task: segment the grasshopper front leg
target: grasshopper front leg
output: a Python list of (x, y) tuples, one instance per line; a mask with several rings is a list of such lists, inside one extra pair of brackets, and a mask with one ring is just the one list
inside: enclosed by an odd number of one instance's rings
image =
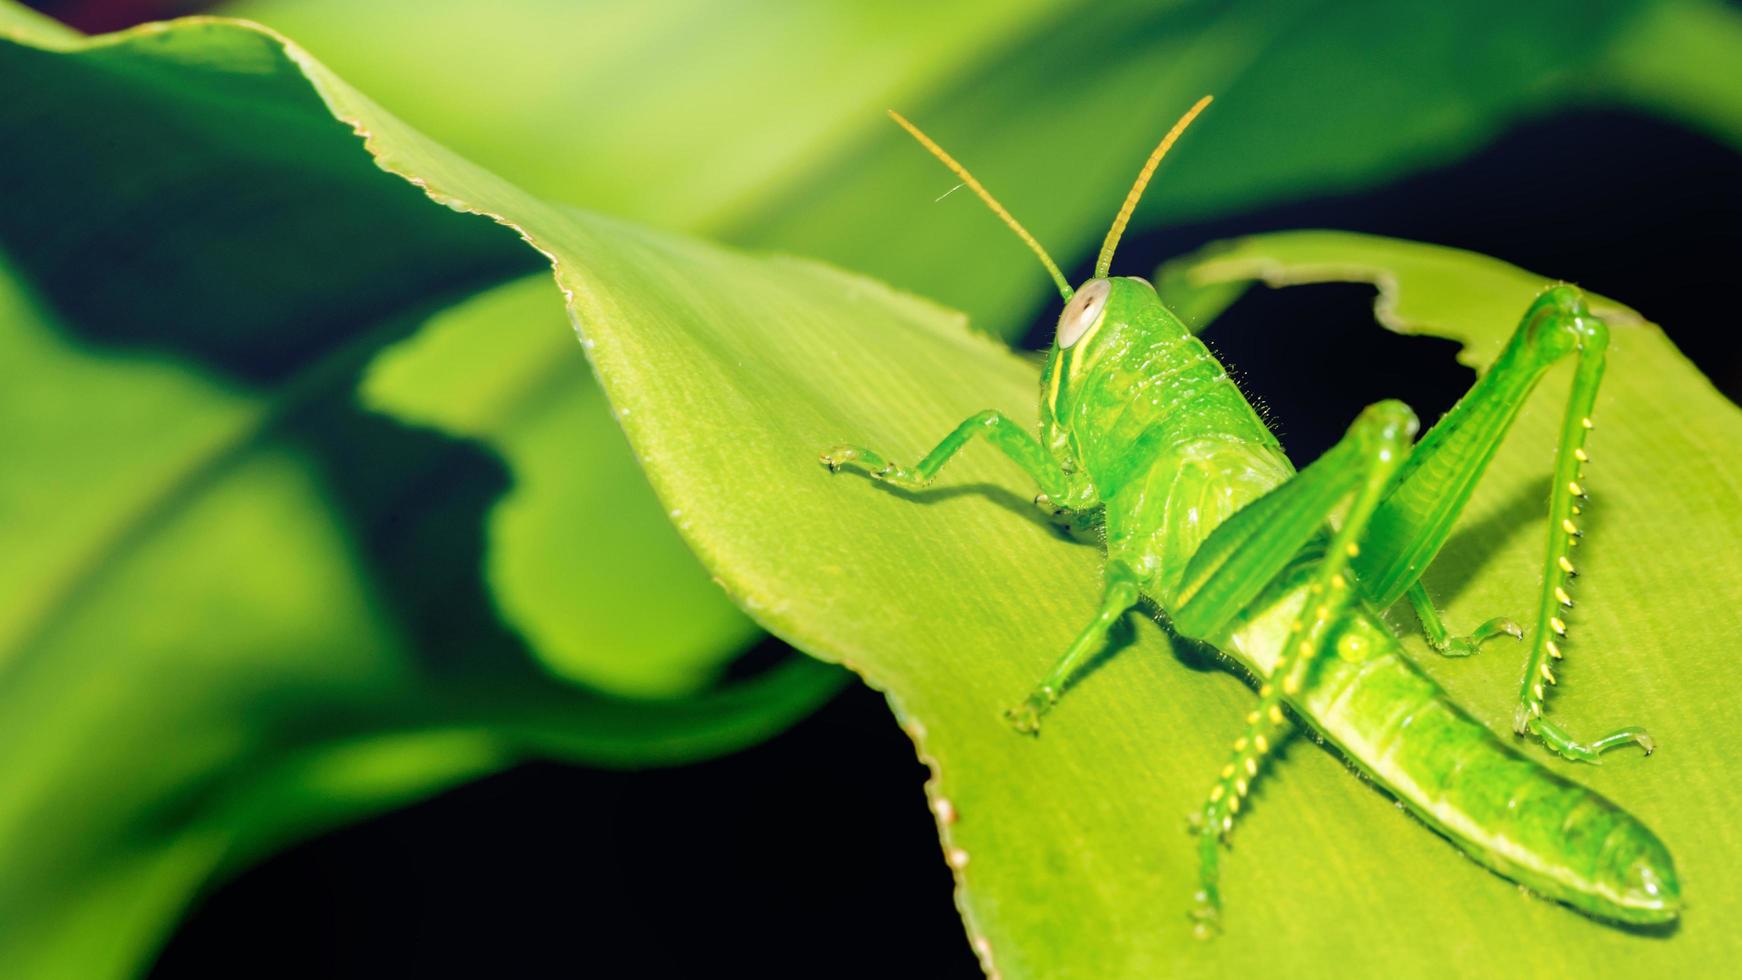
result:
[(996, 410), (987, 410), (975, 414), (962, 422), (916, 465), (910, 468), (887, 461), (883, 456), (868, 449), (841, 444), (822, 454), (820, 460), (832, 473), (846, 467), (857, 467), (866, 471), (874, 478), (904, 489), (917, 490), (928, 487), (946, 462), (976, 436), (981, 437), (1021, 467), (1035, 482), (1049, 501), (1069, 499), (1067, 477), (1036, 437)]
[[(820, 460), (832, 473), (851, 465), (865, 470), (875, 479), (909, 490), (925, 489), (932, 483), (942, 466), (976, 436), (980, 436), (1020, 466), (1042, 489), (1035, 502), (1053, 518), (1076, 524), (1077, 517), (1054, 501), (1073, 500), (1077, 515), (1095, 504), (1091, 487), (1074, 484), (1034, 436), (995, 410), (986, 410), (965, 419), (913, 468), (903, 467), (870, 450), (849, 445), (836, 446), (822, 455)], [(1106, 569), (1106, 582), (1100, 610), (1046, 677), (1019, 706), (1005, 712), (1006, 720), (1024, 734), (1038, 734), (1041, 717), (1056, 703), (1074, 669), (1100, 647), (1113, 623), (1139, 600), (1139, 578), (1124, 562), (1110, 562)]]

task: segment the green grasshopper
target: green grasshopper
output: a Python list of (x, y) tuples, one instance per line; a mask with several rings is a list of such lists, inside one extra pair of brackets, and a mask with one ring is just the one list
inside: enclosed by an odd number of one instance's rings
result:
[(1567, 628), (1592, 407), (1604, 368), (1607, 330), (1574, 287), (1556, 284), (1538, 295), (1498, 359), (1445, 417), (1416, 443), (1417, 417), (1400, 401), (1383, 401), (1364, 409), (1340, 442), (1299, 473), (1223, 367), (1142, 278), (1108, 277), (1114, 250), (1148, 181), (1166, 152), (1210, 100), (1206, 96), (1171, 129), (1147, 160), (1105, 239), (1092, 278), (1074, 290), (1038, 242), (960, 164), (898, 113), (890, 115), (975, 192), (1041, 259), (1065, 302), (1042, 374), (1038, 437), (991, 409), (966, 419), (914, 467), (899, 466), (864, 448), (840, 445), (821, 456), (831, 471), (852, 465), (893, 486), (917, 491), (930, 485), (943, 465), (976, 436), (1003, 452), (1038, 484), (1037, 507), (1078, 530), (1098, 530), (1106, 551), (1100, 610), (1024, 701), (1005, 715), (1022, 733), (1035, 734), (1076, 670), (1107, 643), (1108, 630), (1130, 609), (1147, 599), (1178, 635), (1209, 643), (1239, 662), (1259, 682), (1259, 698), (1196, 819), (1201, 870), (1192, 914), (1199, 935), (1210, 935), (1219, 921), (1218, 852), (1268, 753), (1289, 728), (1288, 711), (1338, 748), (1348, 760), (1477, 861), (1520, 884), (1598, 917), (1636, 924), (1669, 923), (1681, 912), (1679, 885), (1668, 850), (1646, 826), (1611, 802), (1520, 755), (1456, 707), (1405, 657), (1380, 612), (1407, 596), (1434, 650), (1465, 656), (1491, 637), (1523, 634), (1510, 620), (1493, 619), (1466, 636), (1450, 636), (1420, 584), (1421, 573), (1436, 556), (1524, 401), (1548, 368), (1567, 357), (1577, 364), (1555, 458), (1544, 581), (1514, 724), (1518, 734), (1532, 734), (1560, 756), (1593, 763), (1608, 748), (1630, 743), (1654, 749), (1644, 730), (1627, 727), (1591, 742), (1580, 742), (1545, 716), (1545, 697)]

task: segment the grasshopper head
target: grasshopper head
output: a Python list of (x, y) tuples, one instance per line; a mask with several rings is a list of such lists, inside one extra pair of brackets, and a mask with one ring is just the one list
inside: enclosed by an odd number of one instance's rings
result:
[(1156, 310), (1162, 305), (1152, 285), (1137, 277), (1099, 277), (1090, 279), (1078, 288), (1060, 315), (1042, 376), (1042, 409), (1048, 425), (1062, 433), (1070, 428), (1083, 383), (1097, 366), (1104, 366), (1153, 339), (1147, 336), (1157, 322)]
[(1083, 376), (1105, 355), (1131, 349), (1140, 335), (1157, 329), (1184, 332), (1176, 317), (1166, 311), (1150, 284), (1141, 279), (1109, 276), (1114, 251), (1160, 161), (1212, 98), (1205, 95), (1179, 119), (1150, 154), (1116, 216), (1101, 248), (1093, 277), (1074, 292), (1060, 269), (1037, 240), (957, 161), (910, 121), (891, 109), (890, 116), (954, 174), (1000, 218), (1041, 261), (1065, 302), (1043, 376), (1043, 426), (1050, 449), (1067, 467), (1076, 465), (1082, 448), (1073, 435), (1070, 421)]

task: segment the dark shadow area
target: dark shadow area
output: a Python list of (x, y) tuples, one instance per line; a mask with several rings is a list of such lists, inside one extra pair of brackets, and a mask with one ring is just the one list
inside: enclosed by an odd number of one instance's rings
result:
[[(1136, 640), (1140, 621), (1149, 617), (1148, 605), (1139, 605), (1125, 612), (1110, 626), (1101, 648), (1093, 653), (1071, 674), (1059, 696), (1061, 701), (1072, 691), (1085, 683), (1100, 670), (1123, 654)], [(1053, 665), (1049, 662), (1038, 669), (1031, 681), (1031, 687), (1039, 684)], [(1019, 703), (1018, 696), (1013, 694), (1007, 707), (1014, 707)], [(1019, 695), (1026, 697), (1029, 691), (1022, 691)], [(1086, 619), (1082, 626), (1089, 625)]]
[(361, 378), (348, 373), (323, 397), (314, 397), (283, 422), (283, 436), (310, 453), (333, 496), (336, 512), (344, 516), (356, 547), (370, 564), (380, 597), (394, 612), (419, 654), (418, 669), (426, 675), (487, 674), (499, 679), (511, 668), (528, 676), (542, 674), (520, 637), (504, 626), (490, 602), (484, 575), (487, 547), (485, 516), (514, 481), (496, 455), (477, 445), (361, 409), (353, 396)]
[(1372, 319), (1374, 288), (1364, 284), (1329, 284), (1275, 289), (1260, 287), (1247, 291), (1203, 336), (1281, 441), (1297, 468), (1306, 466), (1342, 438), (1363, 408), (1386, 398), (1400, 399), (1417, 411), (1424, 430), (1455, 403), (1475, 380), (1475, 373), (1454, 361), (1459, 344), (1436, 338), (1400, 335), (1382, 328)]
[(1235, 661), (1213, 645), (1196, 639), (1182, 636), (1175, 631), (1163, 612), (1152, 605), (1145, 605), (1152, 618), (1165, 633), (1176, 660), (1184, 667), (1200, 673), (1207, 672), (1224, 671), (1240, 675), (1245, 672), (1236, 665)]
[[(57, 91), (58, 111), (27, 115), (0, 126), (0, 145), (54, 147), (53, 152), (8, 153), (3, 171), (10, 191), (0, 246), (60, 319), (87, 340), (112, 347), (173, 353), (230, 379), (263, 385), (285, 384), (315, 369), (389, 319), (441, 295), (458, 296), (549, 266), (514, 236), (491, 223), (436, 206), (414, 186), (377, 168), (350, 131), (311, 91), (272, 73), (227, 78), (222, 99), (188, 94), (183, 77), (149, 72), (103, 48), (81, 55), (99, 70), (79, 65), (65, 56), (21, 47), (9, 54), (20, 80)], [(118, 154), (129, 160), (120, 180), (112, 162)], [(76, 198), (63, 191), (70, 186), (87, 190)]]
[(747, 753), (673, 770), (610, 773), (549, 764), (527, 765), (285, 851), (209, 895), (164, 952), (151, 976), (171, 978), (249, 975), (262, 963), (275, 976), (708, 976), (742, 970), (759, 977), (977, 976), (922, 791), (925, 772), (880, 696), (857, 684), (815, 716)]
[(145, 21), (165, 19), (205, 12), (219, 5), (215, 0), (27, 0), (27, 4), (87, 33), (98, 33), (122, 29)]
[(801, 656), (789, 645), (771, 635), (764, 636), (728, 663), (720, 673), (719, 683), (722, 687), (760, 677), (773, 670), (793, 656)]

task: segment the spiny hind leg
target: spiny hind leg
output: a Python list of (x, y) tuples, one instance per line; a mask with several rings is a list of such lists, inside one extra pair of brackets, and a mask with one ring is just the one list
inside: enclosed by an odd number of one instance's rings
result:
[[(1285, 731), (1284, 697), (1297, 695), (1308, 681), (1312, 662), (1336, 634), (1336, 626), (1354, 599), (1349, 567), (1384, 491), (1405, 456), (1416, 429), (1415, 415), (1399, 402), (1381, 402), (1366, 410), (1337, 447), (1320, 459), (1342, 472), (1354, 472), (1357, 478), (1340, 493), (1321, 502), (1325, 510), (1308, 518), (1321, 527), (1330, 508), (1349, 502), (1341, 525), (1332, 536), (1326, 551), (1305, 582), (1302, 605), (1290, 627), (1267, 681), (1261, 687), (1259, 705), (1246, 717), (1246, 729), (1234, 743), (1231, 758), (1219, 774), (1196, 821), (1199, 838), (1200, 873), (1193, 912), (1195, 934), (1205, 938), (1214, 932), (1220, 919), (1219, 847), (1258, 775), (1261, 762)], [(1223, 564), (1229, 569), (1237, 567), (1246, 548), (1241, 546)], [(1222, 586), (1211, 579), (1200, 594), (1216, 594)], [(1311, 467), (1302, 474), (1303, 482), (1312, 482)]]
[(1551, 492), (1548, 541), (1536, 629), (1523, 677), (1514, 724), (1517, 733), (1534, 732), (1549, 749), (1570, 760), (1597, 763), (1603, 751), (1631, 743), (1652, 754), (1656, 743), (1643, 728), (1628, 725), (1590, 742), (1582, 742), (1545, 717), (1546, 686), (1557, 684), (1551, 661), (1562, 660), (1573, 602), (1570, 590), (1577, 573), (1572, 556), (1583, 534), (1577, 522), (1588, 504), (1584, 468), (1590, 459), (1584, 445), (1594, 425), (1591, 415), (1604, 368), (1607, 328), (1591, 315), (1580, 304), (1573, 320), (1580, 342), (1576, 372), (1563, 418)]
[(1573, 601), (1570, 590), (1577, 568), (1572, 558), (1580, 538), (1579, 520), (1587, 503), (1584, 468), (1589, 459), (1584, 445), (1593, 426), (1592, 411), (1604, 369), (1608, 334), (1606, 325), (1591, 313), (1577, 288), (1560, 284), (1544, 291), (1532, 304), (1496, 362), (1415, 447), (1375, 515), (1371, 540), (1354, 566), (1365, 597), (1386, 608), (1405, 595), (1439, 551), (1520, 408), (1543, 373), (1567, 357), (1576, 360), (1575, 375), (1562, 420), (1551, 485), (1548, 540), (1534, 634), (1531, 639), (1515, 715), (1515, 730), (1536, 735), (1552, 750), (1571, 760), (1595, 762), (1602, 751), (1632, 742), (1651, 752), (1654, 744), (1641, 728), (1627, 727), (1590, 742), (1579, 741), (1544, 717), (1547, 689), (1556, 683), (1554, 661), (1561, 660)]
[(1021, 733), (1035, 735), (1039, 732), (1041, 718), (1057, 703), (1075, 671), (1091, 656), (1105, 646), (1109, 630), (1125, 612), (1138, 603), (1140, 596), (1140, 581), (1134, 570), (1122, 560), (1110, 558), (1105, 566), (1103, 593), (1099, 609), (1094, 617), (1021, 704), (1005, 712), (1005, 718)]
[(1406, 596), (1415, 611), (1429, 646), (1438, 653), (1447, 657), (1463, 657), (1475, 654), (1483, 643), (1503, 635), (1523, 639), (1523, 631), (1512, 619), (1497, 617), (1484, 622), (1469, 634), (1454, 635), (1450, 633), (1430, 599), (1422, 582), (1418, 581), (1407, 590)]

